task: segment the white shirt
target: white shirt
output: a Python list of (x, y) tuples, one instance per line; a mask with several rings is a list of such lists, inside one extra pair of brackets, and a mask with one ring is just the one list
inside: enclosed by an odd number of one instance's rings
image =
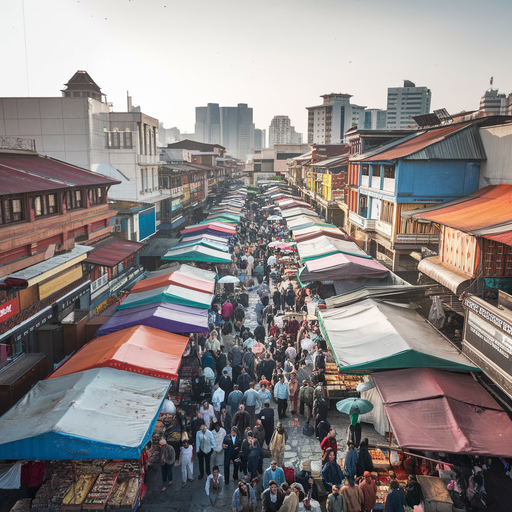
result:
[(275, 266), (277, 263), (277, 259), (275, 255), (272, 255), (268, 257), (267, 261), (267, 265), (270, 266)]
[(193, 447), (189, 444), (188, 448), (180, 447), (181, 455), (181, 463), (184, 464), (189, 463), (192, 459), (193, 451)]
[(214, 410), (211, 404), (210, 406), (209, 404), (208, 409), (205, 410), (203, 406), (201, 406), (200, 411), (201, 416), (208, 428), (210, 421), (214, 416)]
[(212, 397), (212, 401), (213, 405), (215, 411), (220, 412), (220, 408), (222, 403), (225, 399), (225, 391), (221, 388), (219, 387), (214, 393)]
[(254, 262), (254, 257), (251, 255), (250, 254), (247, 258), (247, 260), (248, 264), (252, 266)]
[(221, 427), (217, 433), (216, 429), (212, 430), (212, 434), (214, 438), (216, 443), (216, 447), (215, 451), (218, 453), (222, 452), (223, 449), (222, 446), (225, 436), (226, 438), (226, 433), (225, 429)]

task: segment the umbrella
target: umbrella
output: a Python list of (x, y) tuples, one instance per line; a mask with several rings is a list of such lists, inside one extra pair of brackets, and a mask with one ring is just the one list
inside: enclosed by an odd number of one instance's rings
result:
[(218, 283), (226, 284), (227, 283), (239, 283), (240, 281), (237, 277), (226, 275), (228, 276), (225, 276), (220, 279), (219, 279)]
[(369, 401), (364, 399), (358, 398), (349, 398), (337, 402), (336, 407), (338, 411), (349, 415), (358, 414), (364, 414), (370, 412), (373, 408), (373, 404)]
[(375, 387), (375, 383), (372, 381), (364, 381), (366, 382), (362, 382), (356, 387), (357, 391), (361, 392), (366, 391)]
[(267, 217), (267, 220), (271, 220), (272, 221), (277, 220), (275, 221), (279, 220), (282, 220), (283, 217), (278, 215), (269, 215), (271, 216)]

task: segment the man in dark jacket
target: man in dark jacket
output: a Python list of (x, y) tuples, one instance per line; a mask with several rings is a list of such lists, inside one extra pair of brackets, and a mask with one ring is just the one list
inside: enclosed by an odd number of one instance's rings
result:
[(264, 344), (266, 333), (265, 328), (263, 325), (259, 325), (255, 328), (254, 335), (255, 339), (260, 343)]
[(251, 379), (244, 366), (241, 372), (241, 373), (238, 378), (237, 383), (240, 390), (243, 393), (249, 389), (250, 385)]
[(223, 447), (225, 455), (224, 462), (224, 476), (226, 484), (229, 484), (230, 474), (230, 462), (233, 461), (233, 478), (236, 482), (238, 478), (239, 464), (239, 454), (241, 446), (241, 438), (236, 427), (232, 427), (230, 435), (229, 434), (224, 438)]
[(227, 370), (225, 370), (219, 380), (219, 384), (220, 388), (225, 392), (226, 401), (232, 390), (232, 381), (228, 374)]
[[(277, 512), (281, 506), (284, 500), (285, 496), (283, 492), (279, 489), (275, 480), (269, 480), (269, 488), (264, 491), (261, 496), (262, 498), (262, 512)], [(272, 500), (272, 496), (274, 496), (275, 501)]]
[(260, 412), (257, 416), (259, 420), (260, 419), (265, 430), (265, 441), (268, 447), (270, 447), (270, 443), (273, 433), (275, 429), (275, 425), (274, 410), (270, 408), (270, 403), (266, 402)]
[(245, 409), (245, 404), (240, 404), (238, 412), (234, 416), (232, 422), (232, 426), (237, 428), (240, 435), (243, 435), (247, 427), (250, 427), (250, 415)]

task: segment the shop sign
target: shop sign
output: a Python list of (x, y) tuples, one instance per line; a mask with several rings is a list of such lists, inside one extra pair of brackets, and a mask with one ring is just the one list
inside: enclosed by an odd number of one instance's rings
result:
[(39, 299), (41, 300), (55, 293), (81, 278), (83, 276), (82, 269), (82, 265), (80, 264), (70, 270), (66, 272), (59, 276), (49, 280), (44, 283), (39, 284)]
[(19, 306), (18, 297), (0, 305), (0, 323), (6, 320), (19, 312)]
[(90, 292), (90, 287), (91, 281), (87, 281), (81, 285), (65, 295), (56, 301), (59, 313), (60, 312), (72, 304), (77, 300), (86, 294)]
[(510, 324), (481, 305), (473, 301), (469, 298), (465, 298), (465, 305), (468, 309), (465, 331), (465, 341), (485, 356), (510, 375), (512, 375), (512, 326)]

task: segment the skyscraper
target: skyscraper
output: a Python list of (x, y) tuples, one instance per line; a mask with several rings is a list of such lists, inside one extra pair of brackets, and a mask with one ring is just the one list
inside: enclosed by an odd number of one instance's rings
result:
[(272, 148), (277, 144), (300, 144), (302, 141), (302, 134), (296, 132), (294, 127), (291, 126), (291, 122), (288, 116), (278, 115), (272, 119), (269, 129), (269, 147)]
[(387, 111), (387, 129), (403, 129), (412, 128), (416, 126), (413, 116), (421, 115), (430, 113), (431, 99), (431, 90), (426, 87), (416, 87), (415, 83), (408, 80), (404, 80), (404, 86), (388, 88)]
[(264, 129), (259, 129), (255, 128), (254, 134), (254, 150), (258, 150), (261, 149), (266, 148), (266, 130)]
[(249, 108), (247, 104), (238, 104), (237, 108), (238, 110), (238, 152), (237, 159), (246, 160), (252, 154), (252, 150), (254, 146), (254, 134), (255, 126), (253, 122), (253, 109)]
[(219, 104), (212, 103), (208, 103), (206, 107), (196, 107), (196, 113), (195, 132), (197, 141), (212, 144), (221, 144), (221, 130), (220, 109)]

